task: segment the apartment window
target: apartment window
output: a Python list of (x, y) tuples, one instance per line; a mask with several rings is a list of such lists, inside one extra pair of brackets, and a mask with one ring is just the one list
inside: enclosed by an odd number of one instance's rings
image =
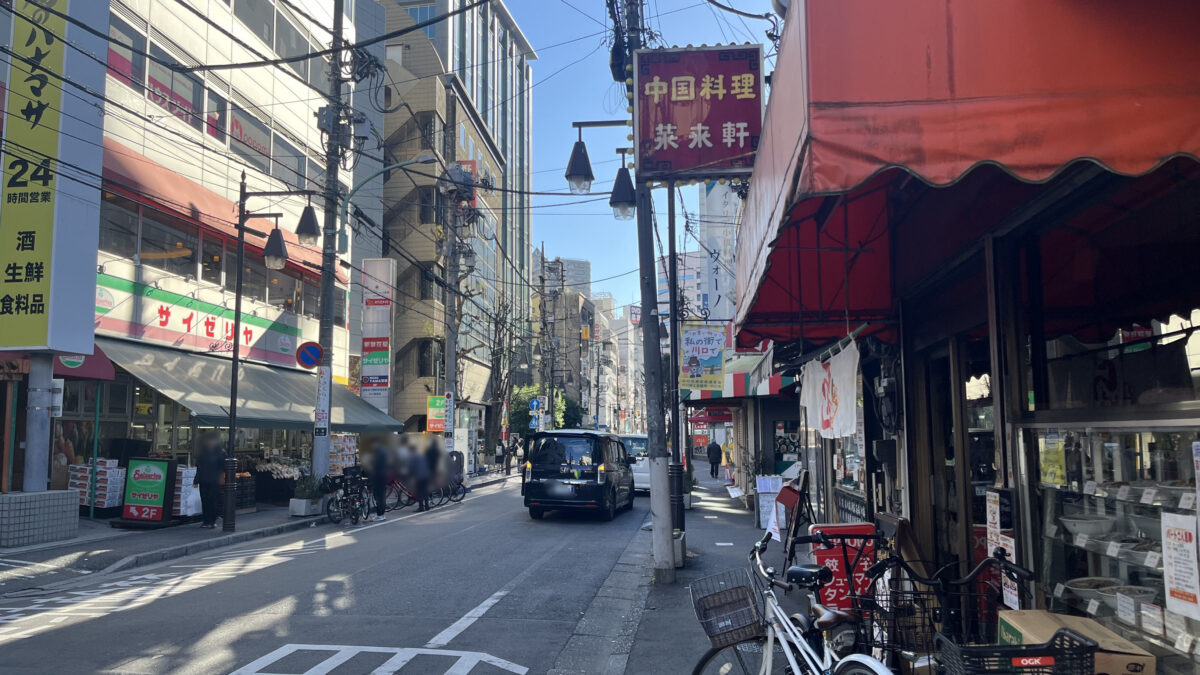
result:
[(235, 105), (232, 109), (230, 135), (232, 139), (231, 149), (241, 158), (264, 173), (269, 173), (269, 163), (271, 143), (271, 131), (267, 126), (256, 118)]
[(201, 277), (204, 281), (220, 286), (223, 280), (222, 275), (224, 264), (223, 244), (220, 239), (206, 235), (203, 240), (202, 246), (201, 269)]
[(99, 249), (117, 256), (133, 260), (137, 252), (138, 240), (138, 226), (137, 205), (129, 201), (109, 193), (104, 193), (100, 211)]
[(434, 277), (435, 271), (431, 270), (423, 270), (420, 274), (419, 294), (421, 300), (435, 300), (439, 299), (436, 290)]
[(430, 224), (437, 223), (437, 190), (433, 187), (421, 187), (418, 193), (420, 212), (420, 220), (421, 224)]
[[(174, 71), (158, 62), (150, 62), (149, 69), (147, 98), (166, 109), (173, 115), (197, 129), (201, 129), (201, 113), (204, 102), (204, 90), (200, 81), (186, 74)], [(151, 45), (150, 52), (155, 59), (170, 63), (177, 63), (174, 59), (157, 45)]]
[(418, 348), (418, 356), (417, 373), (418, 377), (438, 377), (442, 358), (442, 354), (441, 343), (435, 340), (430, 339), (426, 339), (421, 341)]
[(292, 187), (301, 188), (305, 183), (305, 169), (307, 161), (307, 156), (303, 154), (293, 145), (283, 140), (279, 134), (275, 134), (272, 148), (273, 152), (272, 175)]
[[(323, 92), (327, 90), (328, 86), (328, 78), (329, 60), (326, 58), (313, 58), (306, 61), (309, 65), (308, 79), (309, 85), (313, 88)], [(322, 47), (313, 47), (312, 51), (320, 51)]]
[(210, 89), (207, 93), (207, 102), (205, 122), (206, 130), (208, 134), (219, 141), (224, 142), (226, 138), (228, 119), (228, 103), (225, 98)]
[(267, 0), (238, 0), (234, 7), (234, 14), (256, 35), (267, 45), (273, 45), (274, 30), (275, 8), (273, 4)]
[(334, 288), (334, 323), (336, 326), (345, 327), (347, 323), (347, 294), (345, 290), (338, 288)]
[(107, 64), (109, 73), (128, 86), (141, 90), (145, 77), (146, 60), (143, 55), (133, 50), (144, 52), (146, 48), (146, 38), (137, 32), (114, 13), (110, 12), (109, 34), (111, 39), (108, 44)]
[[(304, 55), (310, 51), (310, 46), (305, 35), (291, 23), (281, 16), (276, 23), (275, 50), (280, 57), (287, 58)], [(287, 64), (302, 78), (307, 77), (307, 60), (294, 61)], [(267, 4), (264, 0), (258, 1)]]
[[(432, 3), (420, 5), (412, 5), (405, 7), (415, 23), (419, 23), (433, 19), (436, 15), (436, 6)], [(432, 24), (421, 29), (430, 40), (436, 40), (436, 28), (437, 24)]]
[(198, 242), (197, 234), (191, 226), (159, 212), (146, 210), (142, 217), (140, 262), (179, 277), (194, 277), (196, 270)]
[(322, 166), (315, 161), (310, 159), (306, 161), (307, 171), (307, 178), (310, 190), (323, 190), (324, 186), (324, 170)]

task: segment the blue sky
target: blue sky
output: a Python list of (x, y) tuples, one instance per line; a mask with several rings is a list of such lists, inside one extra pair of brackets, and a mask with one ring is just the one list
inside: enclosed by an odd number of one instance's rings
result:
[[(606, 200), (620, 161), (614, 149), (631, 145), (626, 136), (632, 128), (590, 129), (584, 133), (596, 178), (592, 196), (603, 200), (571, 205), (553, 205), (586, 199), (568, 194), (563, 172), (577, 133), (570, 125), (575, 120), (629, 119), (623, 88), (612, 80), (608, 67), (607, 18), (603, 0), (506, 0), (507, 5), (540, 58), (533, 64), (533, 190), (563, 192), (563, 197), (534, 197), (533, 244), (538, 247), (544, 239), (547, 256), (582, 258), (592, 261), (593, 290), (612, 291), (618, 306), (638, 299), (637, 265), (637, 245), (634, 221), (616, 221)], [(665, 46), (765, 42), (766, 21), (739, 18), (712, 7), (703, 0), (646, 0), (649, 27), (660, 33)], [(727, 4), (755, 14), (770, 11), (770, 0), (723, 0)], [(698, 187), (683, 187), (684, 209), (695, 214)], [(663, 240), (666, 244), (665, 191), (656, 189)], [(607, 281), (594, 281), (620, 275)], [(682, 217), (677, 221), (682, 232)]]

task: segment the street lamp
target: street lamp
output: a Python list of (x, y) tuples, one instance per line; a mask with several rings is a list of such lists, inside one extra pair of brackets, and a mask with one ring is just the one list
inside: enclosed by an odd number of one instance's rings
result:
[(625, 162), (626, 147), (619, 150), (621, 157), (621, 167), (618, 171), (610, 198), (610, 205), (613, 210), (615, 218), (619, 220), (632, 220), (636, 213), (636, 192), (628, 169)]
[[(237, 422), (238, 386), (239, 382), (243, 277), (245, 266), (245, 233), (250, 232), (258, 236), (267, 236), (267, 242), (263, 249), (264, 264), (267, 268), (275, 270), (282, 269), (288, 261), (287, 249), (278, 225), (268, 234), (250, 229), (246, 224), (251, 214), (247, 212), (246, 203), (250, 197), (271, 197), (305, 195), (311, 196), (314, 192), (305, 190), (289, 191), (247, 191), (246, 175), (243, 170), (240, 186), (237, 223), (237, 253), (231, 383), (230, 388), (229, 425), (225, 466), (226, 476), (224, 498), (223, 532), (235, 531), (235, 521), (237, 492), (236, 483), (237, 462), (235, 453)], [(253, 215), (262, 218), (280, 218), (282, 213), (261, 213)], [(304, 226), (305, 217), (311, 207), (307, 207), (299, 225)]]
[(594, 177), (585, 144), (582, 138), (582, 128), (579, 128), (579, 138), (574, 144), (564, 176), (568, 182), (570, 191), (574, 194), (589, 194)]
[(317, 221), (314, 207), (310, 203), (303, 210), (299, 224), (296, 229), (295, 233), (301, 246), (310, 247), (314, 246), (319, 242), (321, 234), (321, 228)]

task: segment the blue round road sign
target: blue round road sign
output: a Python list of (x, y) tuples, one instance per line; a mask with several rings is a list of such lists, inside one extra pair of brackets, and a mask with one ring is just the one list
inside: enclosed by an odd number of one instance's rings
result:
[(308, 368), (313, 368), (319, 365), (323, 357), (323, 350), (318, 343), (309, 341), (303, 344), (297, 349), (296, 356), (297, 363), (303, 367)]
[(541, 403), (540, 399), (536, 398), (532, 398), (529, 402), (529, 409), (532, 411), (537, 411), (541, 408)]

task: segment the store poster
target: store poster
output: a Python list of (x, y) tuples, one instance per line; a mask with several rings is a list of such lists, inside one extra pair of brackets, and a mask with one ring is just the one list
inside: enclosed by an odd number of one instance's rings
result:
[[(833, 571), (833, 579), (820, 590), (821, 604), (829, 608), (850, 611), (852, 607), (850, 577), (854, 580), (854, 589), (859, 596), (866, 596), (872, 582), (866, 571), (875, 561), (874, 541), (865, 539), (860, 542), (852, 540), (845, 542), (845, 550), (840, 542), (832, 548), (814, 547), (813, 553), (816, 564), (824, 565)], [(850, 534), (875, 535), (875, 527), (874, 523), (845, 523), (841, 524), (819, 524), (810, 526), (809, 533), (822, 532), (828, 534)], [(857, 561), (853, 571), (848, 574), (845, 568), (847, 558), (852, 565)]]
[(164, 520), (166, 515), (165, 510), (169, 491), (173, 499), (173, 490), (168, 490), (168, 476), (171, 472), (170, 462), (166, 460), (157, 460), (134, 458), (130, 462), (126, 477), (123, 513), (123, 518), (131, 520), (154, 521)]
[(330, 441), (330, 449), (329, 470), (331, 474), (341, 474), (345, 467), (357, 465), (357, 436), (353, 434), (333, 434)]
[(1048, 431), (1041, 441), (1039, 464), (1040, 468), (1040, 479), (1043, 484), (1062, 485), (1066, 484), (1066, 465), (1065, 450), (1062, 438), (1056, 431)]
[(1164, 581), (1166, 589), (1166, 610), (1200, 621), (1200, 565), (1197, 554), (1197, 522), (1194, 516), (1163, 511), (1161, 520), (1164, 574)]
[(361, 262), (363, 271), (362, 298), (361, 389), (361, 398), (385, 413), (390, 413), (391, 344), (393, 317), (393, 289), (392, 280), (396, 278), (396, 260), (389, 258), (366, 258)]
[[(1003, 595), (1003, 604), (1013, 610), (1020, 610), (1020, 595), (1016, 581), (1010, 578), (1005, 574), (1000, 574), (1001, 578)], [(997, 540), (998, 546), (1005, 549), (1008, 554), (1008, 560), (1016, 560), (1016, 549), (1015, 538), (1011, 536), (998, 535)]]
[(681, 349), (678, 366), (678, 385), (680, 389), (696, 390), (721, 390), (724, 384), (724, 358), (726, 343), (726, 336), (723, 324), (707, 324), (700, 322), (683, 322), (681, 329)]

